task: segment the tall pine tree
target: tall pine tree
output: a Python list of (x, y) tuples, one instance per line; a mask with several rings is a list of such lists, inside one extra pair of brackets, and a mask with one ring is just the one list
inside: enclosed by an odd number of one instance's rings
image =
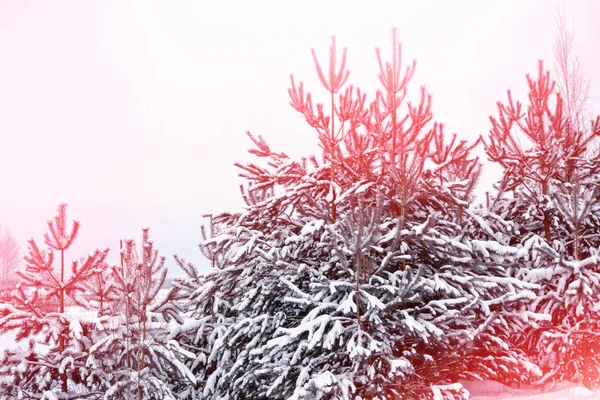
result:
[(335, 39), (331, 44), (329, 69), (322, 67), (313, 51), (318, 76), (330, 95), (327, 106), (313, 103), (310, 95), (292, 77), (291, 104), (316, 131), (324, 156), (294, 160), (283, 153), (274, 152), (262, 138), (248, 134), (255, 146), (249, 151), (265, 162), (239, 165), (246, 183), (241, 191), (246, 204), (243, 211), (211, 215), (211, 232), (201, 246), (215, 267), (206, 277), (199, 276), (193, 266), (179, 260), (189, 278), (176, 282), (173, 297), (182, 299), (188, 320), (172, 334), (198, 351), (191, 367), (199, 378), (195, 393), (202, 398), (339, 399), (423, 398), (468, 395), (456, 381), (461, 377), (497, 378), (509, 381), (540, 372), (519, 352), (507, 348), (508, 323), (526, 324), (525, 318), (540, 319), (535, 313), (522, 314), (520, 308), (532, 298), (537, 287), (509, 277), (503, 265), (519, 262), (520, 249), (499, 243), (493, 238), (483, 240), (473, 232), (490, 227), (468, 208), (480, 163), (469, 155), (475, 144), (446, 137), (442, 124), (432, 123), (431, 96), (422, 88), (418, 104), (405, 103), (408, 84), (414, 74), (415, 62), (403, 68), (401, 48), (393, 31), (391, 61), (386, 62), (378, 49), (380, 89), (369, 104), (363, 91), (347, 84), (346, 49), (338, 66)]

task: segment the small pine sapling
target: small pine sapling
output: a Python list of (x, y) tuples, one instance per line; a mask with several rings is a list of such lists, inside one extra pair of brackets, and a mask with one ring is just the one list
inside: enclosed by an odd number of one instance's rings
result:
[[(65, 267), (64, 253), (71, 246), (77, 235), (80, 225), (78, 221), (74, 221), (70, 232), (67, 228), (66, 204), (60, 204), (56, 218), (48, 222), (49, 231), (43, 236), (49, 250), (41, 250), (33, 238), (29, 240), (28, 253), (25, 257), (26, 269), (18, 272), (21, 280), (9, 305), (2, 306), (0, 324), (0, 332), (16, 332), (16, 341), (27, 340), (29, 344), (24, 352), (7, 350), (2, 360), (2, 370), (14, 379), (9, 382), (3, 382), (2, 389), (6, 395), (35, 396), (47, 390), (53, 389), (65, 395), (82, 384), (87, 374), (84, 361), (86, 348), (91, 345), (83, 332), (90, 328), (68, 313), (66, 309), (67, 299), (73, 299), (82, 294), (82, 284), (98, 273), (108, 252), (96, 250), (81, 262), (74, 261), (68, 271)], [(55, 266), (54, 251), (60, 251), (60, 265)]]
[(133, 239), (125, 240), (121, 253), (121, 263), (112, 267), (112, 275), (116, 294), (115, 307), (106, 324), (105, 333), (92, 350), (90, 356), (104, 371), (98, 373), (97, 378), (106, 392), (105, 399), (152, 399), (175, 398), (179, 390), (183, 391), (190, 385), (195, 384), (195, 378), (184, 363), (192, 354), (179, 346), (177, 342), (168, 338), (169, 331), (167, 322), (158, 308), (166, 307), (160, 292), (166, 278), (167, 270), (164, 257), (160, 256), (149, 237), (149, 229), (142, 230), (142, 243), (139, 252)]

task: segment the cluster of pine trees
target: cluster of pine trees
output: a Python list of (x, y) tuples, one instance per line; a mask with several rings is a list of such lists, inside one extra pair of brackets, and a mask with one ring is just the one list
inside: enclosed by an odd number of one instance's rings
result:
[[(528, 76), (529, 98), (523, 105), (509, 96), (491, 119), (490, 134), (471, 143), (445, 133), (443, 124), (434, 121), (430, 96), (423, 87), (416, 102), (407, 102), (408, 87), (417, 64), (403, 65), (401, 49), (394, 30), (389, 61), (377, 50), (380, 87), (372, 98), (349, 82), (345, 48), (339, 55), (333, 38), (327, 68), (313, 55), (318, 76), (329, 95), (326, 103), (313, 103), (312, 95), (291, 77), (290, 103), (316, 132), (322, 154), (296, 160), (272, 150), (262, 137), (248, 134), (254, 145), (250, 150), (259, 161), (238, 166), (245, 181), (241, 191), (246, 206), (238, 212), (213, 214), (203, 232), (202, 251), (213, 267), (206, 275), (180, 257), (174, 259), (188, 276), (175, 280), (167, 295), (157, 296), (166, 274), (165, 261), (153, 247), (145, 229), (139, 251), (131, 240), (125, 242), (119, 265), (107, 265), (107, 250), (95, 252), (65, 268), (64, 254), (78, 234), (79, 222), (68, 228), (65, 205), (61, 205), (44, 238), (45, 250), (30, 239), (26, 268), (10, 301), (0, 307), (0, 333), (13, 332), (20, 346), (6, 351), (0, 360), (0, 393), (7, 398), (210, 399), (469, 399), (469, 393), (458, 381), (488, 379), (514, 385), (570, 380), (593, 386), (600, 381), (600, 224), (600, 155), (596, 144), (600, 131), (600, 116), (589, 125), (574, 122), (566, 102), (541, 62), (536, 76)], [(473, 150), (482, 144), (489, 159), (503, 166), (503, 178), (483, 205), (475, 205), (473, 192), (482, 167)], [(68, 312), (67, 301), (76, 301), (81, 312)]]
[(5, 338), (14, 338), (15, 345), (7, 347), (0, 361), (0, 397), (5, 398), (32, 399), (175, 399), (180, 392), (178, 388), (196, 380), (185, 365), (187, 361), (194, 358), (194, 354), (180, 347), (177, 342), (168, 339), (168, 324), (174, 313), (163, 303), (159, 292), (167, 274), (164, 257), (159, 257), (149, 237), (148, 229), (143, 230), (141, 246), (138, 252), (134, 240), (126, 240), (120, 254), (120, 264), (109, 266), (105, 260), (109, 249), (95, 251), (84, 258), (65, 266), (65, 254), (76, 238), (81, 224), (75, 220), (69, 229), (67, 218), (67, 204), (61, 204), (55, 217), (48, 222), (48, 231), (44, 235), (45, 248), (40, 248), (34, 239), (29, 240), (25, 271), (18, 271), (20, 280), (8, 302), (0, 304), (0, 333)]

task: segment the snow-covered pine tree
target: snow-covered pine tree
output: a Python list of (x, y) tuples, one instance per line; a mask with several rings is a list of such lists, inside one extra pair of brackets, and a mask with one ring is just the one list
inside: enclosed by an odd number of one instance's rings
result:
[[(193, 359), (188, 360), (187, 365), (196, 379), (196, 383), (188, 386), (183, 393), (192, 399), (204, 398), (204, 389), (215, 380), (207, 381), (216, 366), (215, 361), (208, 362), (212, 350), (224, 331), (235, 319), (220, 313), (223, 307), (219, 305), (219, 298), (209, 293), (213, 282), (198, 270), (195, 266), (174, 254), (174, 259), (186, 276), (185, 278), (177, 278), (173, 280), (171, 288), (162, 301), (156, 308), (156, 312), (161, 312), (167, 320), (172, 320), (168, 340), (176, 340), (182, 348), (195, 354)], [(212, 268), (220, 268), (223, 260), (223, 255), (217, 247), (200, 246), (201, 253), (210, 261)], [(211, 221), (208, 226), (201, 226), (202, 239), (205, 241), (217, 235), (216, 225)]]
[[(212, 284), (194, 265), (175, 255), (175, 260), (188, 277), (184, 278), (177, 278), (172, 281), (172, 287), (163, 301), (175, 309), (170, 311), (177, 323), (171, 323), (168, 340), (174, 340), (184, 349), (193, 353), (194, 357), (189, 359), (186, 364), (197, 381), (194, 385), (189, 384), (184, 392), (190, 399), (200, 399), (205, 397), (203, 394), (210, 376), (215, 370), (215, 362), (208, 362), (212, 350), (226, 328), (234, 320), (220, 313), (219, 300), (208, 293)], [(161, 305), (158, 310), (163, 311), (165, 307)]]
[(164, 316), (173, 317), (172, 307), (161, 298), (160, 290), (166, 278), (167, 270), (164, 257), (159, 255), (149, 237), (149, 231), (146, 227), (143, 232), (140, 252), (136, 249), (135, 242), (131, 239), (124, 241), (125, 245), (121, 252), (121, 263), (112, 267), (112, 276), (117, 297), (109, 311), (110, 315), (103, 319), (103, 331), (96, 341), (89, 353), (88, 364), (91, 370), (91, 381), (105, 392), (105, 399), (165, 399), (186, 398), (185, 390), (195, 383), (195, 378), (184, 363), (195, 355), (180, 347), (176, 341), (168, 339), (169, 327)]
[(518, 249), (490, 240), (474, 239), (471, 230), (480, 230), (486, 223), (469, 211), (470, 196), (479, 166), (469, 154), (474, 145), (453, 138), (446, 142), (442, 124), (432, 124), (431, 97), (422, 89), (419, 104), (404, 103), (415, 62), (402, 70), (401, 49), (393, 32), (392, 60), (385, 63), (378, 49), (381, 88), (371, 103), (366, 103), (366, 95), (352, 86), (344, 87), (348, 76), (345, 49), (338, 69), (335, 39), (331, 45), (329, 70), (322, 69), (313, 51), (318, 76), (330, 95), (329, 117), (322, 103), (313, 107), (312, 98), (292, 77), (291, 104), (317, 132), (324, 160), (312, 156), (298, 161), (272, 150), (262, 138), (247, 133), (256, 146), (249, 151), (266, 162), (238, 165), (246, 182), (242, 192), (246, 205), (243, 211), (211, 215), (212, 235), (200, 245), (214, 265), (210, 274), (201, 277), (191, 265), (179, 261), (189, 278), (175, 282), (174, 297), (186, 298), (187, 322), (175, 332), (186, 337), (185, 344), (199, 348), (192, 367), (198, 378), (198, 397), (209, 399), (227, 398), (312, 399), (457, 398), (468, 395), (456, 381), (463, 376), (512, 379), (538, 371), (517, 351), (509, 350), (503, 340), (508, 322), (525, 319), (515, 311), (535, 295), (526, 284), (508, 276), (503, 265), (519, 258)]
[(514, 337), (517, 344), (532, 354), (545, 373), (540, 383), (553, 379), (564, 379), (592, 384), (600, 379), (600, 359), (596, 353), (600, 348), (600, 317), (597, 306), (600, 299), (600, 278), (597, 252), (600, 245), (600, 198), (598, 190), (600, 167), (600, 155), (597, 150), (597, 138), (600, 134), (600, 117), (584, 128), (578, 126), (566, 111), (562, 98), (556, 90), (554, 83), (540, 60), (537, 78), (528, 77), (529, 103), (524, 111), (520, 103), (513, 100), (509, 90), (507, 104), (498, 102), (498, 117), (491, 117), (492, 127), (486, 146), (486, 151), (491, 160), (500, 164), (504, 169), (503, 179), (498, 185), (498, 192), (488, 206), (487, 215), (491, 226), (511, 244), (524, 246), (530, 250), (529, 261), (523, 268), (514, 270), (514, 277), (541, 285), (543, 291), (531, 306), (530, 311), (550, 314), (552, 319), (550, 324)]
[[(80, 226), (79, 221), (74, 221), (70, 232), (67, 227), (66, 204), (59, 204), (58, 215), (48, 223), (49, 231), (44, 236), (48, 250), (41, 250), (34, 239), (30, 239), (25, 271), (18, 271), (21, 280), (10, 304), (3, 304), (0, 310), (0, 333), (14, 332), (16, 339), (20, 344), (19, 348), (6, 350), (0, 362), (0, 375), (7, 378), (0, 381), (0, 389), (3, 396), (23, 398), (39, 398), (45, 391), (52, 391), (65, 396), (71, 391), (80, 391), (81, 398), (98, 394), (86, 390), (84, 381), (88, 371), (85, 364), (86, 350), (93, 344), (82, 335), (92, 329), (92, 324), (85, 324), (76, 317), (66, 312), (66, 300), (78, 295), (81, 290), (81, 283), (98, 273), (108, 251), (95, 251), (82, 262), (73, 262), (70, 269), (65, 268), (64, 253), (71, 245), (76, 237)], [(60, 251), (60, 264), (55, 266), (54, 251)]]

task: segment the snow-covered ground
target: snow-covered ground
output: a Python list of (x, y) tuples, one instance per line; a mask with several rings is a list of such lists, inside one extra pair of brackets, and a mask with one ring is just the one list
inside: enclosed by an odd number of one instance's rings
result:
[(600, 400), (600, 392), (593, 392), (586, 388), (580, 386), (577, 386), (566, 389), (545, 393), (523, 391), (519, 393), (510, 393), (490, 395), (476, 395), (472, 396), (472, 400), (507, 400), (511, 399), (522, 400), (577, 400), (581, 399), (590, 400)]
[(554, 388), (543, 391), (537, 390), (515, 389), (508, 388), (498, 383), (489, 381), (482, 382), (464, 382), (463, 385), (472, 393), (472, 400), (507, 400), (511, 399), (520, 400), (600, 400), (600, 391), (592, 391), (582, 386), (568, 383), (557, 384)]

